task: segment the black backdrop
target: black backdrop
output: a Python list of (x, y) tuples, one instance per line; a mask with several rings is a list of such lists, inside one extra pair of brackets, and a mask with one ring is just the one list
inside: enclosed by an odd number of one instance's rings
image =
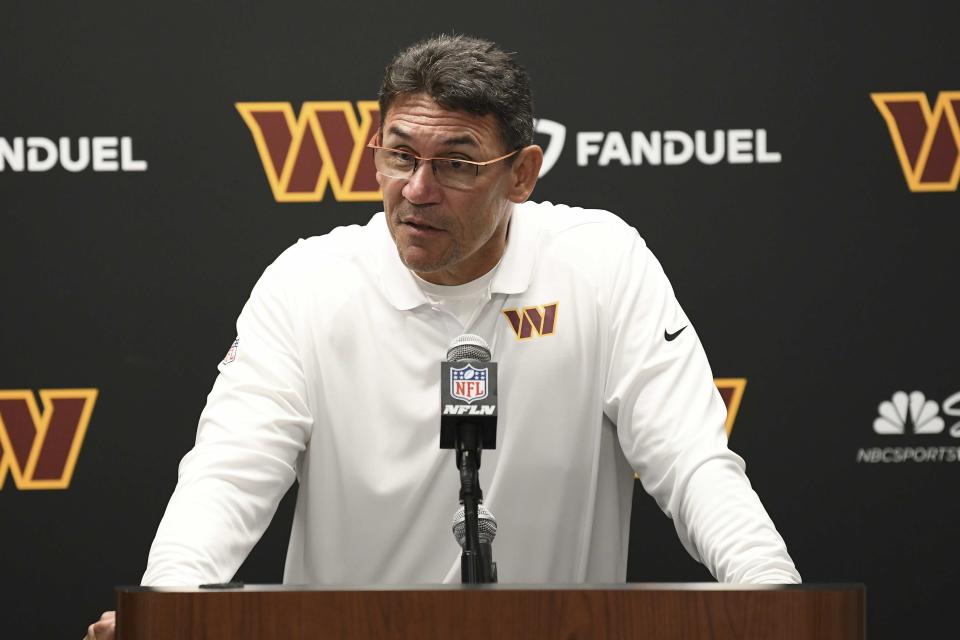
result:
[[(939, 92), (960, 90), (956, 3), (710, 4), (657, 3), (540, 7), (519, 2), (427, 5), (215, 2), (147, 7), (132, 3), (6, 4), (0, 24), (0, 274), (0, 398), (6, 436), (1, 436), (0, 545), (4, 637), (71, 637), (112, 603), (112, 585), (138, 583), (147, 552), (219, 362), (234, 337), (233, 323), (256, 278), (275, 256), (298, 238), (369, 220), (378, 203), (338, 201), (329, 189), (319, 203), (277, 202), (250, 130), (234, 106), (239, 102), (289, 102), (295, 115), (304, 101), (374, 100), (383, 65), (399, 47), (425, 35), (454, 30), (488, 37), (519, 53), (533, 79), (538, 116), (564, 125), (567, 137), (558, 161), (537, 187), (534, 198), (613, 210), (637, 227), (660, 258), (705, 344), (716, 375), (748, 380), (731, 439), (807, 582), (857, 581), (868, 584), (870, 637), (898, 639), (951, 628), (959, 565), (953, 553), (958, 527), (958, 437), (949, 435), (960, 406), (943, 402), (960, 390), (956, 343), (959, 201), (956, 185), (939, 192), (911, 192), (887, 124), (871, 93), (923, 92), (933, 107)], [(577, 165), (578, 133), (587, 132), (652, 132), (765, 130), (768, 151), (780, 153), (781, 162), (625, 166), (617, 159), (600, 167), (597, 154)], [(99, 390), (67, 487), (49, 490), (13, 475), (17, 432), (16, 410), (45, 388), (63, 399), (66, 388)], [(68, 171), (59, 164), (46, 171), (17, 170), (17, 143), (97, 136), (131, 138), (132, 159), (148, 163), (145, 171)], [(649, 497), (635, 499), (628, 580), (709, 580), (683, 550)], [(247, 582), (279, 582), (293, 505), (289, 495), (267, 534), (237, 576)], [(903, 435), (877, 433), (878, 406), (899, 391), (922, 393), (933, 407), (901, 420)], [(931, 126), (944, 126), (938, 159), (960, 146), (960, 129), (950, 109)], [(903, 126), (905, 145), (922, 139), (923, 125)], [(70, 428), (62, 403), (57, 427)]]

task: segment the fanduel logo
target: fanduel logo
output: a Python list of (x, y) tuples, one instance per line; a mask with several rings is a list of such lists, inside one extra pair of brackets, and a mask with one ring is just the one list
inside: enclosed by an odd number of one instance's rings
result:
[(38, 392), (44, 409), (41, 413), (31, 390), (0, 391), (0, 489), (3, 488), (8, 471), (18, 489), (64, 489), (69, 486), (98, 393), (98, 389), (42, 389)]
[(28, 137), (0, 138), (0, 171), (27, 172), (47, 172), (58, 166), (70, 172), (81, 172), (89, 168), (96, 172), (146, 172), (148, 166), (146, 161), (134, 158), (132, 137), (81, 137), (76, 140), (61, 136), (56, 142), (48, 137)]
[(544, 157), (539, 174), (539, 178), (545, 176), (554, 166), (559, 158), (565, 142), (566, 136), (566, 127), (558, 122), (540, 118), (534, 120), (535, 133), (547, 138), (546, 143), (543, 147), (544, 151)]
[(956, 191), (960, 182), (960, 105), (960, 91), (940, 92), (935, 105), (932, 110), (927, 97), (923, 92), (871, 93), (871, 98), (885, 120), (907, 184), (912, 192)]
[[(910, 392), (896, 391), (890, 400), (881, 402), (878, 408), (878, 416), (873, 423), (873, 432), (883, 436), (911, 436), (910, 446), (878, 446), (858, 449), (856, 459), (858, 463), (946, 462), (960, 462), (960, 446), (930, 446), (921, 440), (942, 433), (946, 430), (946, 421), (940, 414), (941, 409), (945, 416), (960, 418), (960, 392), (954, 393), (941, 404), (927, 398), (921, 391)], [(948, 433), (954, 438), (960, 438), (960, 421), (950, 427)], [(911, 437), (920, 436), (920, 440)]]
[(578, 166), (598, 165), (604, 167), (616, 162), (624, 166), (637, 165), (683, 165), (693, 160), (706, 165), (714, 165), (724, 161), (729, 164), (780, 163), (783, 159), (779, 152), (769, 150), (767, 131), (763, 129), (732, 129), (709, 132), (697, 129), (693, 134), (676, 130), (644, 132), (634, 131), (626, 137), (619, 131), (602, 132), (598, 131), (579, 132), (576, 137)]

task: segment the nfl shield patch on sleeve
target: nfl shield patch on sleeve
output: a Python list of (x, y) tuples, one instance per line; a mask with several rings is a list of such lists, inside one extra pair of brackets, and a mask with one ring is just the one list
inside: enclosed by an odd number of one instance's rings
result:
[(225, 356), (221, 364), (225, 365), (235, 361), (238, 348), (239, 340), (238, 336), (233, 342), (231, 346)]

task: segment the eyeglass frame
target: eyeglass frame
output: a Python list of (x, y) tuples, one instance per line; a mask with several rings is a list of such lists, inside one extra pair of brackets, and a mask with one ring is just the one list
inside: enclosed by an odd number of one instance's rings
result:
[(374, 135), (366, 146), (372, 150), (374, 154), (378, 150), (383, 150), (396, 152), (411, 156), (414, 160), (414, 165), (408, 177), (404, 178), (400, 178), (381, 173), (378, 169), (377, 172), (387, 178), (403, 180), (410, 180), (413, 176), (418, 168), (425, 162), (431, 162), (431, 169), (436, 178), (436, 170), (432, 161), (437, 160), (453, 161), (467, 164), (476, 167), (476, 172), (475, 176), (479, 177), (479, 171), (481, 167), (496, 163), (511, 157), (523, 150), (522, 148), (518, 148), (507, 154), (487, 161), (475, 161), (458, 158), (453, 158), (441, 156), (437, 157), (424, 157), (418, 156), (409, 151), (395, 148), (376, 145), (374, 143), (379, 137), (379, 132)]

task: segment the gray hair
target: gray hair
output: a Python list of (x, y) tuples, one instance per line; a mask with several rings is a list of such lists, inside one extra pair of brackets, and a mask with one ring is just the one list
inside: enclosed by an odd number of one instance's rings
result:
[(401, 51), (388, 65), (379, 93), (381, 123), (385, 120), (389, 107), (398, 96), (425, 93), (445, 109), (459, 110), (478, 115), (493, 114), (497, 120), (503, 143), (508, 151), (521, 148), (533, 143), (533, 101), (527, 73), (512, 57), (490, 41), (463, 35), (441, 35), (420, 41)]

